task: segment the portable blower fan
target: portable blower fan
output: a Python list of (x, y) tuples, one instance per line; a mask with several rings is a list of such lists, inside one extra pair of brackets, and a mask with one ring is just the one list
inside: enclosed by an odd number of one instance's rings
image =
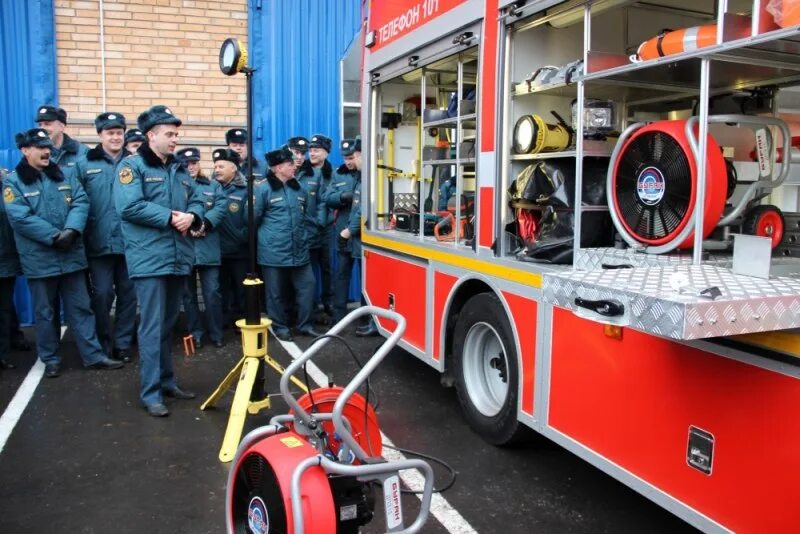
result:
[[(252, 431), (242, 439), (229, 472), (226, 496), (226, 524), (228, 533), (277, 534), (357, 534), (373, 517), (375, 487), (382, 489), (386, 532), (417, 533), (424, 527), (429, 512), (433, 488), (433, 470), (426, 461), (415, 459), (388, 462), (381, 457), (381, 434), (375, 412), (366, 399), (356, 392), (404, 334), (406, 320), (396, 312), (366, 305), (351, 312), (322, 338), (318, 339), (284, 371), (280, 381), (281, 395), (290, 408), (290, 413), (273, 417), (268, 425)], [(323, 347), (357, 319), (371, 314), (396, 325), (392, 333), (344, 388), (335, 387), (319, 388), (296, 400), (290, 390), (290, 377), (299, 371)], [(424, 482), (419, 512), (412, 523), (405, 527), (401, 501), (399, 472), (414, 468), (422, 474)]]
[[(609, 192), (617, 224), (638, 242), (649, 247), (666, 245), (677, 238), (691, 221), (696, 199), (696, 189), (698, 169), (687, 138), (685, 120), (653, 122), (636, 130), (616, 153), (610, 167)], [(703, 232), (705, 237), (711, 233), (719, 221), (724, 209), (728, 187), (727, 169), (721, 150), (709, 134), (707, 148), (706, 191)], [(693, 242), (693, 231), (676, 246), (680, 249), (689, 248)]]

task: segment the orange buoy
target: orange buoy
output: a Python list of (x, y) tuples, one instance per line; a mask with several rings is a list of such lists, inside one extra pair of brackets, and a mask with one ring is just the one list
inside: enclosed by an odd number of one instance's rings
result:
[(664, 30), (656, 36), (642, 43), (633, 57), (634, 61), (643, 61), (680, 53), (694, 50), (716, 44), (717, 24), (708, 25), (672, 30)]

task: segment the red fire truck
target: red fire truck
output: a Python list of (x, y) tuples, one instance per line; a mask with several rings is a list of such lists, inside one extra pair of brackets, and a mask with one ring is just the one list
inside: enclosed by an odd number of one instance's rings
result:
[(793, 330), (800, 326), (800, 218), (798, 205), (800, 151), (791, 145), (800, 107), (800, 3), (792, 0), (646, 0), (384, 0), (371, 2), (364, 40), (362, 101), (364, 250), (363, 287), (370, 304), (396, 310), (408, 319), (401, 347), (442, 373), (443, 383), (455, 386), (467, 423), (492, 444), (509, 444), (534, 429), (704, 531), (789, 531), (797, 529), (793, 489), (800, 472), (800, 425), (791, 412), (800, 402), (800, 339)]

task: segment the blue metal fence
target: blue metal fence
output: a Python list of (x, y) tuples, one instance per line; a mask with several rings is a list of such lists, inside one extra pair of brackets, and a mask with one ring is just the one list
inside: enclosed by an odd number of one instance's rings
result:
[[(0, 5), (0, 167), (13, 169), (21, 157), (14, 141), (14, 133), (34, 126), (33, 119), (37, 107), (43, 103), (55, 103), (57, 99), (57, 80), (53, 0), (1, 0)], [(15, 287), (14, 301), (22, 324), (31, 324), (33, 320), (33, 308), (27, 285), (23, 278), (19, 278)]]

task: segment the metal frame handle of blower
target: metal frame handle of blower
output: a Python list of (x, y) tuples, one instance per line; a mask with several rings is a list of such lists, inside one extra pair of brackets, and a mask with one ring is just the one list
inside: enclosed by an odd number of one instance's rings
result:
[[(791, 136), (788, 127), (784, 121), (773, 117), (769, 117), (729, 114), (708, 116), (708, 124), (719, 123), (745, 125), (755, 130), (765, 126), (774, 126), (780, 128), (783, 138), (783, 154), (780, 171), (777, 179), (773, 179), (774, 172), (767, 178), (760, 179), (749, 186), (739, 204), (719, 221), (718, 226), (723, 226), (729, 224), (740, 215), (760, 187), (773, 189), (781, 185), (788, 176), (789, 168)], [(614, 164), (628, 138), (650, 122), (638, 122), (631, 125), (624, 130), (612, 152), (607, 177), (606, 190), (610, 214), (617, 231), (631, 248), (645, 251), (650, 254), (660, 254), (670, 252), (684, 242), (694, 230), (698, 206), (696, 203), (684, 229), (669, 242), (656, 246), (646, 246), (634, 238), (625, 228), (618, 216), (616, 199), (613, 189), (613, 180)], [(686, 136), (695, 161), (699, 163), (699, 145), (694, 130), (699, 118), (693, 116), (686, 120), (685, 130)]]
[[(408, 460), (388, 462), (372, 460), (357, 442), (343, 413), (348, 401), (396, 345), (405, 331), (406, 319), (396, 312), (372, 306), (364, 306), (351, 312), (328, 331), (327, 335), (337, 335), (348, 326), (363, 316), (374, 315), (392, 321), (396, 324), (395, 329), (351, 381), (347, 385), (337, 399), (331, 417), (335, 430), (342, 440), (364, 464), (360, 465), (347, 465), (335, 462), (319, 454), (300, 463), (293, 472), (291, 488), (294, 534), (304, 534), (301, 488), (302, 473), (315, 466), (321, 466), (328, 473), (383, 481), (404, 470), (417, 469), (422, 473), (425, 480), (420, 511), (413, 523), (407, 528), (403, 528), (402, 520), (386, 532), (409, 534), (418, 532), (427, 521), (433, 489), (433, 471), (429, 464), (422, 460)], [(281, 378), (280, 387), (283, 398), (295, 412), (295, 417), (308, 427), (315, 425), (316, 419), (301, 407), (290, 391), (290, 376), (315, 356), (332, 338), (324, 338), (316, 341), (286, 369)]]
[[(725, 226), (729, 225), (742, 214), (750, 201), (762, 187), (769, 190), (779, 187), (787, 178), (790, 170), (791, 148), (791, 135), (787, 124), (782, 120), (774, 117), (741, 115), (737, 114), (710, 115), (707, 123), (723, 123), (747, 126), (756, 132), (763, 128), (769, 137), (769, 145), (773, 144), (772, 136), (768, 126), (775, 126), (781, 131), (783, 146), (783, 156), (780, 163), (780, 172), (774, 173), (776, 150), (770, 150), (771, 171), (768, 176), (762, 177), (748, 186), (737, 206), (719, 221), (718, 226)], [(694, 126), (698, 121), (697, 117), (691, 117), (686, 124), (686, 134), (696, 161), (699, 161), (699, 145), (694, 133)], [(777, 179), (773, 177), (777, 174)]]

